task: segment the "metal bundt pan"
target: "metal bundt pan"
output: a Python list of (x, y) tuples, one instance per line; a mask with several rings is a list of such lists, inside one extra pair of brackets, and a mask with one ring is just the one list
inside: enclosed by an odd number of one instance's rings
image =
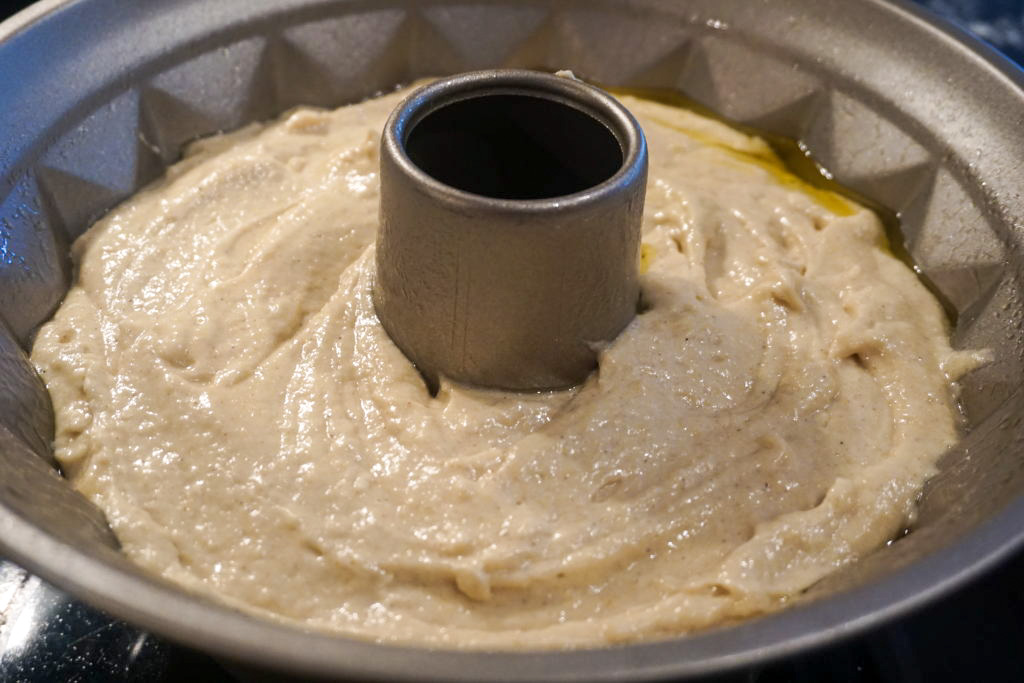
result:
[[(945, 595), (1024, 545), (1024, 341), (1022, 337), (1024, 94), (1022, 74), (990, 49), (905, 4), (871, 0), (447, 0), (405, 1), (249, 0), (134, 2), (119, 0), (45, 0), (0, 26), (0, 329), (0, 551), (54, 584), (119, 617), (237, 664), (304, 677), (593, 680), (655, 678), (727, 671), (836, 641)], [(138, 571), (120, 554), (103, 518), (56, 474), (49, 445), (53, 422), (48, 397), (24, 357), (36, 328), (51, 315), (70, 282), (67, 245), (95, 218), (162, 172), (188, 139), (271, 117), (298, 103), (338, 106), (425, 76), (498, 66), (568, 68), (605, 84), (675, 88), (736, 121), (802, 140), (839, 180), (900, 213), (906, 242), (915, 260), (959, 314), (953, 338), (957, 347), (992, 348), (996, 361), (964, 379), (962, 399), (970, 428), (922, 497), (920, 520), (910, 534), (817, 586), (801, 604), (783, 613), (692, 637), (625, 647), (557, 653), (465, 653), (386, 646), (316, 635), (253, 618), (198, 598)]]

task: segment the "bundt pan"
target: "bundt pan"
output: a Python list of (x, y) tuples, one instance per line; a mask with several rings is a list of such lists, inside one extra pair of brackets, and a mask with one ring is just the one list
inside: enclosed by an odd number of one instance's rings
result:
[[(380, 0), (170, 0), (151, 2), (45, 0), (0, 25), (0, 510), (0, 552), (68, 592), (115, 615), (237, 666), (303, 678), (458, 680), (637, 680), (728, 672), (838, 640), (942, 597), (1024, 546), (1024, 301), (1024, 198), (1020, 195), (1024, 157), (1024, 76), (992, 50), (904, 3), (879, 0)], [(907, 248), (918, 266), (956, 312), (955, 346), (992, 349), (995, 361), (965, 378), (961, 396), (968, 429), (922, 497), (919, 519), (907, 535), (818, 585), (788, 611), (706, 633), (662, 642), (572, 652), (494, 653), (424, 650), (314, 635), (232, 611), (141, 573), (122, 555), (100, 512), (71, 489), (55, 470), (50, 441), (54, 422), (48, 396), (24, 356), (39, 325), (51, 315), (70, 283), (68, 244), (101, 214), (160, 174), (190, 139), (274, 116), (299, 103), (330, 106), (353, 102), (419, 77), (498, 66), (569, 69), (603, 84), (677, 89), (732, 120), (801, 140), (841, 182), (899, 213)]]

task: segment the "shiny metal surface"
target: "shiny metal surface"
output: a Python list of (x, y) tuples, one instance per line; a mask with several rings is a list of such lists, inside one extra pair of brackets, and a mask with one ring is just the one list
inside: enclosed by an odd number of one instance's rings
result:
[[(862, 631), (946, 594), (1024, 545), (1024, 307), (1024, 207), (1018, 190), (1024, 146), (1019, 124), (1024, 98), (1020, 71), (957, 30), (937, 24), (907, 5), (876, 0), (650, 0), (533, 2), (319, 2), (308, 0), (138, 3), (48, 0), (0, 26), (0, 128), (0, 312), (15, 342), (27, 349), (35, 327), (49, 316), (68, 283), (66, 245), (97, 215), (160, 173), (187, 139), (273, 115), (301, 101), (329, 105), (355, 100), (417, 77), (501, 66), (566, 69), (606, 84), (676, 88), (735, 120), (801, 139), (839, 180), (900, 212), (909, 252), (958, 314), (953, 340), (961, 347), (990, 347), (996, 361), (963, 380), (966, 437), (946, 458), (923, 498), (919, 520), (910, 534), (827, 581), (787, 612), (719, 631), (660, 643), (568, 653), (464, 653), (384, 646), (308, 634), (238, 614), (140, 574), (113, 548), (96, 512), (71, 492), (46, 463), (45, 446), (30, 443), (46, 419), (24, 370), (0, 373), (1, 395), (19, 398), (0, 407), (0, 452), (6, 477), (0, 484), (0, 548), (23, 566), (73, 594), (142, 627), (252, 667), (308, 676), (408, 679), (613, 680), (697, 675), (767, 661)], [(3, 362), (24, 362), (10, 351)]]
[[(523, 70), (488, 70), (447, 78), (415, 91), (394, 112), (385, 127), (381, 148), (381, 221), (376, 246), (375, 308), (385, 329), (436, 390), (439, 375), (467, 384), (511, 390), (563, 389), (583, 381), (597, 365), (597, 344), (613, 340), (635, 315), (639, 301), (638, 267), (641, 223), (647, 172), (646, 142), (637, 122), (614, 98), (595, 87), (567, 78)], [(488, 137), (500, 132), (508, 147)], [(422, 132), (438, 119), (442, 129)], [(440, 118), (465, 117), (461, 123)]]

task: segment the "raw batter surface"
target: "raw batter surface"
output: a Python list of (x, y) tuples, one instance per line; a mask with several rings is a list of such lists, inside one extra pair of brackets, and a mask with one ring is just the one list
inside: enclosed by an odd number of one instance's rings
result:
[(889, 254), (877, 216), (835, 195), (810, 188), (783, 170), (765, 143), (683, 110), (624, 96), (648, 135), (651, 167), (644, 228), (644, 311), (601, 355), (599, 372), (574, 391), (537, 395), (505, 394), (444, 385), (436, 399), (379, 325), (370, 300), (378, 197), (376, 152), (383, 123), (405, 91), (335, 111), (298, 109), (276, 122), (197, 142), (167, 176), (112, 211), (73, 245), (78, 279), (54, 319), (39, 334), (32, 356), (55, 401), (58, 458), (75, 486), (105, 511), (127, 554), (140, 565), (183, 586), (276, 618), (366, 638), (460, 647), (547, 648), (665, 637), (777, 609), (823, 576), (882, 545), (913, 519), (915, 499), (939, 455), (957, 439), (953, 381), (975, 363), (975, 355), (951, 351), (941, 308), (909, 269)]

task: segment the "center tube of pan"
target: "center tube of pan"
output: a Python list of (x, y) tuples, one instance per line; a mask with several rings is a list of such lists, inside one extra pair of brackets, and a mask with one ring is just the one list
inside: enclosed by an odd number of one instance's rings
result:
[(377, 271), (373, 294), (376, 311), (386, 331), (436, 391), (440, 375), (462, 383), (498, 389), (532, 391), (566, 388), (582, 382), (596, 366), (599, 347), (615, 338), (635, 315), (639, 296), (638, 256), (647, 171), (646, 141), (636, 119), (609, 94), (577, 80), (531, 71), (497, 70), (469, 73), (438, 81), (414, 92), (392, 114), (384, 130), (381, 152), (381, 223), (376, 246)]

